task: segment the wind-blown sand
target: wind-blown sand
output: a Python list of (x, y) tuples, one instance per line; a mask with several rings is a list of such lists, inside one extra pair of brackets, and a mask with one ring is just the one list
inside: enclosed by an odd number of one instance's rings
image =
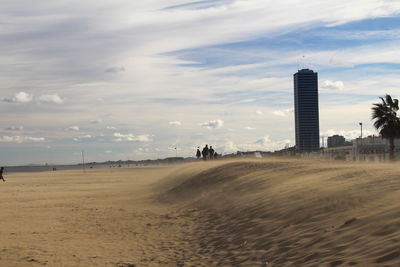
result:
[(38, 173), (21, 173), (5, 175), (6, 183), (0, 182), (0, 266), (256, 266), (400, 266), (400, 167), (399, 163), (389, 164), (334, 162), (318, 160), (274, 159), (200, 162), (165, 168), (143, 168), (76, 171), (62, 171)]

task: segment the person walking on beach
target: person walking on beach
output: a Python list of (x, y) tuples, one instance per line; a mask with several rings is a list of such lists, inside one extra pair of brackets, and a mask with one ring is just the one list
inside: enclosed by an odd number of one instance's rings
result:
[(206, 144), (202, 151), (203, 159), (203, 160), (207, 160), (209, 152), (208, 145)]
[(201, 155), (201, 152), (200, 151), (198, 146), (196, 154), (197, 159), (200, 159)]
[(212, 146), (210, 146), (209, 151), (209, 158), (212, 159), (213, 159), (214, 155), (214, 148), (213, 150)]
[(4, 180), (2, 181), (5, 182), (5, 180), (3, 176), (4, 167), (1, 167), (0, 170), (0, 179)]

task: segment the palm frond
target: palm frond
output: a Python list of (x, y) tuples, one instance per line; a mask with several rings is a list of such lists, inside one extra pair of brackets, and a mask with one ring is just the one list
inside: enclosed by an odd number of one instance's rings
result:
[(397, 112), (399, 110), (399, 106), (398, 103), (399, 103), (398, 99), (394, 99), (393, 107)]
[(393, 101), (390, 95), (388, 94), (387, 93), (385, 97), (386, 101), (386, 104), (391, 107), (393, 106)]

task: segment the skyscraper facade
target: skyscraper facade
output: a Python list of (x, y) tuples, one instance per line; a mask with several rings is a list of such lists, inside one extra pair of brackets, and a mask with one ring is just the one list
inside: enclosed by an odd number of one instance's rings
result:
[(318, 93), (318, 73), (308, 69), (303, 69), (294, 74), (294, 94), (295, 118), (296, 150), (300, 152), (307, 152), (318, 151), (320, 146), (319, 139), (319, 116)]

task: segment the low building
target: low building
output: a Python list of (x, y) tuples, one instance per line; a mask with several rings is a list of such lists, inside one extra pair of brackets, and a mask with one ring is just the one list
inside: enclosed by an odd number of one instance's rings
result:
[[(389, 159), (389, 153), (390, 149), (389, 140), (385, 139), (380, 136), (369, 136), (365, 138), (352, 139), (352, 143), (351, 147), (346, 144), (350, 142), (345, 142), (345, 145), (341, 146), (336, 146), (324, 148), (321, 153), (322, 156), (334, 159), (354, 160), (383, 161)], [(395, 139), (395, 154), (397, 159), (400, 159), (400, 139)]]
[(351, 145), (351, 142), (346, 142), (345, 137), (340, 135), (334, 135), (327, 138), (328, 149), (329, 148), (336, 147), (346, 146), (347, 145)]
[[(353, 140), (353, 156), (355, 160), (380, 160), (380, 161), (384, 160), (389, 159), (390, 147), (389, 140), (385, 139), (380, 136), (369, 136), (366, 138), (358, 138)], [(395, 154), (396, 158), (400, 159), (400, 139), (395, 139)]]

